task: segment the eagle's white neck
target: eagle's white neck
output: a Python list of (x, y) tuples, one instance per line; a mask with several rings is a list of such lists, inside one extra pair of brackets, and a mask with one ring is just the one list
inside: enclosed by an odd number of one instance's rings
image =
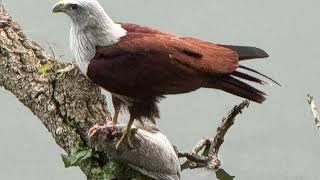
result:
[(94, 15), (90, 14), (89, 17), (83, 17), (75, 19), (72, 19), (72, 23), (70, 33), (70, 42), (71, 50), (73, 54), (73, 57), (77, 65), (83, 74), (87, 75), (87, 69), (91, 59), (95, 56), (97, 46), (106, 46), (114, 44), (118, 42), (120, 38), (126, 35), (126, 31), (118, 24), (114, 23), (110, 17), (106, 14), (102, 7), (98, 7), (94, 10), (97, 11)]

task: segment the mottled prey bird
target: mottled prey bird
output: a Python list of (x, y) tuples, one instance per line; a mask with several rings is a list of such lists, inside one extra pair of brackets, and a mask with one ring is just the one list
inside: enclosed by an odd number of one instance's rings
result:
[(212, 43), (189, 37), (181, 37), (146, 27), (134, 24), (118, 24), (111, 19), (97, 0), (61, 0), (52, 8), (55, 13), (62, 12), (68, 15), (72, 20), (70, 32), (70, 44), (73, 56), (78, 67), (92, 81), (104, 89), (112, 93), (115, 112), (113, 122), (116, 123), (120, 108), (124, 106), (128, 108), (130, 117), (127, 127), (118, 145), (127, 137), (128, 145), (132, 146), (130, 129), (134, 120), (141, 120), (146, 118), (152, 121), (159, 117), (158, 102), (164, 95), (186, 93), (202, 88), (218, 89), (260, 103), (265, 102), (265, 93), (249, 85), (241, 80), (251, 81), (255, 83), (264, 84), (264, 81), (240, 71), (239, 69), (255, 73), (271, 80), (266, 76), (245, 66), (239, 65), (239, 61), (243, 60), (268, 57), (267, 53), (260, 49), (253, 47), (222, 45)]

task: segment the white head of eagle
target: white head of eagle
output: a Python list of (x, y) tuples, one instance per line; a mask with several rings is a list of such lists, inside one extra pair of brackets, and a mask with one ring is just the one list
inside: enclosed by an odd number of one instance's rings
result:
[(96, 51), (96, 46), (105, 46), (114, 44), (118, 42), (120, 38), (126, 35), (126, 30), (121, 27), (121, 25), (114, 23), (97, 0), (62, 0), (54, 5), (53, 10), (54, 13), (64, 13), (68, 15), (72, 20), (70, 32), (70, 47), (73, 54), (73, 58), (83, 74), (87, 75), (87, 68), (90, 61), (94, 56)]

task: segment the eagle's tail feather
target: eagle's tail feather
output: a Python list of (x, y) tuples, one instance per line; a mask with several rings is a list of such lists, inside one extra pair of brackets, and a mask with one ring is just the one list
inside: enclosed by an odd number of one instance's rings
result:
[(260, 103), (264, 102), (266, 99), (266, 94), (263, 92), (229, 75), (227, 76), (225, 76), (218, 81), (215, 85), (215, 88), (217, 88), (229, 93), (248, 99), (255, 102)]
[(261, 76), (266, 78), (279, 86), (281, 86), (281, 84), (269, 77), (268, 76), (261, 73), (255, 70), (242, 65), (239, 65), (239, 68), (252, 72), (257, 74)]
[(263, 85), (268, 84), (268, 83), (262, 80), (247, 74), (246, 74), (242, 72), (236, 71), (231, 74), (231, 75), (238, 78), (253, 82)]

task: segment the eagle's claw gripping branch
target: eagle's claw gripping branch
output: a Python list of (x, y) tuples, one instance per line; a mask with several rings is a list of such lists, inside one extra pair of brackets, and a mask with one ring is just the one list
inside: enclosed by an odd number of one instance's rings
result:
[(119, 149), (122, 144), (126, 142), (123, 141), (127, 141), (127, 144), (131, 150), (132, 148), (133, 150), (134, 146), (132, 140), (131, 141), (132, 134), (131, 130), (133, 122), (134, 122), (134, 119), (131, 119), (131, 117), (127, 125), (124, 130), (123, 134), (121, 138), (118, 142), (116, 146), (116, 149)]

